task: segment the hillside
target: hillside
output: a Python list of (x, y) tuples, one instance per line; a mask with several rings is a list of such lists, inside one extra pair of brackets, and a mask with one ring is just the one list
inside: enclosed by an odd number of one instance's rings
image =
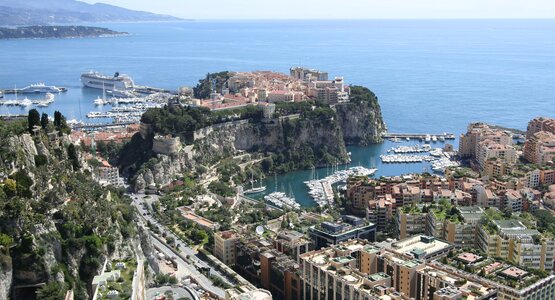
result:
[(0, 25), (9, 26), (43, 25), (50, 24), (71, 24), (86, 23), (109, 22), (133, 22), (156, 21), (177, 21), (181, 19), (172, 16), (155, 14), (147, 12), (136, 11), (102, 3), (90, 4), (79, 1), (71, 0), (28, 0), (24, 1), (14, 0), (0, 0)]
[(106, 28), (82, 26), (25, 26), (27, 27), (9, 28), (4, 28), (0, 27), (0, 39), (10, 39), (33, 38), (65, 38), (88, 37), (110, 36), (115, 35), (123, 35), (127, 33), (114, 31)]
[[(62, 296), (69, 288), (75, 292), (75, 299), (89, 299), (91, 292), (91, 281), (107, 259), (141, 256), (142, 252), (130, 200), (122, 191), (114, 188), (104, 188), (92, 179), (89, 163), (80, 149), (69, 142), (67, 135), (59, 136), (56, 132), (69, 132), (62, 116), (56, 124), (43, 121), (43, 128), (30, 135), (26, 119), (7, 121), (0, 120), (0, 212), (0, 299), (35, 299), (35, 285), (45, 284)], [(40, 299), (63, 299), (58, 296)]]

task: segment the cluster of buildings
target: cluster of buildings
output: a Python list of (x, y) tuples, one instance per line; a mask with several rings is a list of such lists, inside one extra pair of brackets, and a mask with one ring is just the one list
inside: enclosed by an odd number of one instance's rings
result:
[(266, 108), (270, 104), (281, 102), (299, 102), (311, 99), (317, 100), (329, 104), (334, 104), (349, 101), (349, 87), (345, 85), (343, 77), (328, 78), (328, 73), (312, 69), (300, 67), (294, 67), (290, 69), (290, 75), (268, 71), (240, 72), (233, 72), (220, 91), (213, 91), (208, 99), (193, 99), (193, 105), (206, 107), (212, 110), (221, 110), (244, 107), (248, 105), (259, 105)]
[(394, 299), (444, 299), (449, 300), (472, 299), (552, 299), (555, 295), (555, 275), (534, 273), (514, 266), (501, 260), (483, 257), (476, 253), (454, 250), (452, 245), (429, 236), (419, 235), (394, 243), (371, 243), (365, 240), (352, 240), (301, 255), (301, 278), (303, 299), (359, 299), (363, 300)]
[(375, 179), (353, 179), (347, 183), (346, 197), (349, 201), (351, 213), (361, 216), (365, 216), (382, 231), (396, 216), (399, 208), (409, 205), (424, 203), (437, 203), (441, 200), (446, 200), (458, 206), (478, 206), (484, 208), (494, 207), (502, 211), (509, 210), (516, 213), (536, 210), (543, 204), (555, 207), (555, 187), (548, 189), (549, 186), (555, 184), (555, 168), (553, 163), (555, 150), (555, 119), (537, 118), (529, 123), (527, 137), (523, 147), (513, 143), (513, 134), (507, 131), (492, 128), (484, 123), (475, 123), (470, 125), (466, 134), (460, 136), (459, 156), (469, 160), (473, 170), (464, 170), (460, 168), (448, 169), (444, 177), (425, 174), (390, 177)]
[[(418, 234), (405, 239), (377, 243), (359, 238), (345, 240), (317, 249), (312, 249), (310, 243), (302, 234), (286, 230), (279, 233), (275, 240), (268, 240), (258, 236), (251, 236), (227, 231), (216, 234), (216, 248), (233, 248), (233, 254), (227, 257), (226, 264), (234, 267), (237, 272), (260, 289), (251, 292), (266, 298), (269, 292), (272, 299), (316, 299), (387, 300), (432, 299), (436, 300), (491, 299), (517, 300), (522, 299), (552, 299), (555, 295), (555, 275), (535, 270), (500, 256), (485, 255), (480, 248), (462, 249), (448, 242), (433, 236)], [(255, 299), (245, 294), (241, 297), (227, 299)], [(225, 255), (225, 250), (215, 250), (217, 256)], [(300, 247), (304, 250), (287, 252)], [(226, 293), (238, 293), (234, 289)]]
[(550, 119), (541, 117), (530, 121), (527, 128), (526, 139), (524, 150), (524, 157), (528, 162), (540, 165), (555, 161), (555, 119)]

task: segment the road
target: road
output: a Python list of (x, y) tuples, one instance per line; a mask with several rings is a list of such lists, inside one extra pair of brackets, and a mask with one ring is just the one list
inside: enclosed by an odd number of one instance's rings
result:
[[(180, 279), (189, 275), (195, 279), (204, 289), (222, 297), (226, 296), (224, 290), (213, 285), (211, 280), (203, 274), (198, 271), (199, 268), (210, 268), (211, 274), (219, 277), (225, 282), (232, 286), (235, 285), (227, 277), (216, 269), (197, 257), (197, 252), (182, 241), (175, 235), (164, 225), (157, 221), (145, 208), (142, 203), (146, 202), (150, 204), (158, 199), (158, 196), (154, 195), (147, 196), (139, 194), (128, 194), (133, 200), (132, 204), (136, 207), (143, 222), (141, 224), (151, 235), (152, 243), (163, 253), (168, 257), (176, 257), (178, 265), (178, 270), (175, 275)], [(148, 220), (150, 222), (159, 228), (161, 233), (166, 235), (166, 237), (173, 237), (175, 240), (175, 244), (179, 246), (179, 250), (173, 249), (158, 239), (165, 240), (162, 236), (158, 236), (151, 232), (146, 225)], [(176, 255), (176, 252), (180, 254), (180, 256)], [(146, 197), (150, 198), (144, 199)]]

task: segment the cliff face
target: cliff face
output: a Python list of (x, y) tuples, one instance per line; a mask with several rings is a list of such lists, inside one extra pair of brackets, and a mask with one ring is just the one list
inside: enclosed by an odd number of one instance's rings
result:
[(344, 104), (338, 104), (335, 108), (337, 113), (338, 121), (341, 125), (344, 139), (347, 145), (360, 145), (365, 146), (371, 144), (379, 143), (383, 142), (381, 134), (386, 130), (381, 114), (381, 110), (373, 108), (367, 103), (356, 104), (352, 103), (346, 103)]
[[(64, 136), (50, 141), (44, 133), (34, 136), (25, 133), (17, 134), (0, 130), (0, 222), (0, 299), (9, 299), (14, 286), (39, 284), (49, 282), (59, 282), (74, 290), (76, 299), (87, 299), (90, 294), (90, 284), (93, 276), (96, 275), (104, 260), (124, 257), (143, 256), (131, 207), (120, 191), (103, 188), (93, 181), (82, 154), (77, 150), (77, 167), (69, 158), (69, 141)], [(5, 125), (0, 120), (0, 129)], [(20, 300), (26, 296), (19, 295)]]
[[(162, 186), (186, 172), (213, 167), (224, 158), (230, 158), (242, 151), (262, 154), (274, 168), (265, 172), (282, 172), (348, 162), (349, 158), (346, 150), (346, 144), (363, 145), (381, 142), (385, 128), (377, 98), (371, 91), (364, 87), (352, 86), (350, 102), (338, 104), (332, 107), (313, 102), (285, 103), (276, 105), (276, 118), (270, 120), (262, 118), (262, 108), (255, 106), (248, 106), (242, 109), (212, 112), (204, 108), (181, 107), (171, 106), (164, 109), (151, 110), (144, 114), (142, 119), (141, 134), (137, 134), (121, 153), (120, 166), (134, 174), (135, 189), (140, 190), (147, 187)], [(152, 151), (153, 140), (156, 135), (163, 135), (166, 140), (173, 136), (178, 137), (189, 144), (179, 151)]]
[(366, 88), (361, 86), (351, 86), (350, 102), (346, 103), (342, 103), (335, 106), (337, 117), (342, 129), (345, 143), (349, 145), (366, 145), (382, 142), (382, 133), (386, 131), (386, 126), (382, 118), (381, 109), (376, 96), (373, 92)]
[[(310, 119), (293, 118), (267, 123), (250, 123), (246, 121), (231, 122), (205, 128), (201, 138), (196, 139), (190, 152), (184, 150), (174, 155), (159, 155), (145, 164), (146, 166), (135, 176), (135, 187), (138, 191), (150, 186), (159, 186), (167, 184), (177, 176), (188, 170), (192, 170), (200, 165), (207, 166), (213, 165), (224, 158), (233, 156), (237, 151), (282, 153), (300, 156), (296, 159), (305, 159), (307, 164), (322, 166), (332, 163), (345, 163), (349, 160), (343, 139), (342, 131), (338, 122), (332, 119)], [(289, 158), (295, 160), (294, 156)]]

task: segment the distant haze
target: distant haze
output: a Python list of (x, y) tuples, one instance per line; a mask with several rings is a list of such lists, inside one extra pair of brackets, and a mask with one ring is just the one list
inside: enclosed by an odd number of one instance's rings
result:
[(189, 0), (84, 0), (89, 3), (103, 2), (131, 9), (142, 10), (185, 18), (196, 19), (338, 19), (450, 19), (473, 18), (555, 18), (555, 0), (549, 0), (332, 0), (211, 0), (205, 1)]

